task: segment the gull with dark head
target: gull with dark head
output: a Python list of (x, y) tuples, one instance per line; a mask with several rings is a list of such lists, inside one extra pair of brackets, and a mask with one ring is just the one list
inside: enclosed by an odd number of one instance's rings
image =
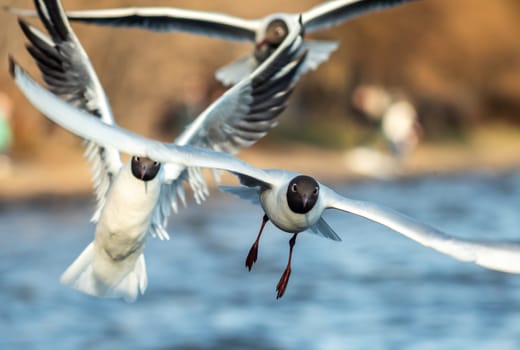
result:
[[(95, 239), (62, 275), (62, 282), (91, 295), (111, 297), (123, 297), (129, 301), (133, 300), (146, 289), (147, 281), (143, 251), (146, 237), (150, 234), (163, 239), (170, 239), (165, 229), (169, 215), (178, 208), (178, 199), (185, 203), (183, 183), (188, 182), (192, 188), (197, 202), (203, 201), (208, 194), (206, 182), (198, 166), (188, 166), (181, 161), (164, 163), (139, 152), (133, 153), (130, 161), (124, 164), (117, 148), (90, 140), (87, 145), (86, 154), (92, 165), (93, 177), (97, 198), (97, 209), (92, 219), (96, 224)], [(286, 102), (292, 91), (294, 77), (305, 56), (300, 29), (288, 34), (274, 53), (250, 75), (242, 80), (213, 103), (193, 121), (175, 141), (176, 146), (200, 146), (236, 154), (241, 147), (248, 147), (267, 134), (277, 123), (277, 117), (284, 110)], [(20, 25), (28, 40), (27, 49), (36, 62), (50, 93), (40, 88), (39, 97), (52, 96), (39, 106), (43, 113), (55, 113), (56, 94), (69, 103), (73, 114), (81, 110), (91, 119), (106, 125), (116, 125), (108, 100), (87, 55), (71, 28), (58, 0), (36, 0), (35, 5), (40, 19), (50, 36), (21, 20)], [(26, 77), (25, 83), (31, 81), (12, 60), (11, 68), (14, 75)], [(127, 146), (132, 147), (133, 140), (128, 140)]]
[[(300, 23), (306, 33), (310, 33), (337, 25), (345, 21), (382, 8), (392, 7), (411, 0), (334, 0), (321, 3), (300, 14), (290, 13), (274, 13), (258, 19), (246, 19), (221, 13), (190, 10), (170, 7), (136, 7), (72, 11), (66, 12), (70, 20), (102, 25), (121, 27), (137, 27), (160, 32), (181, 31), (229, 40), (254, 42), (254, 52), (223, 67), (216, 72), (216, 78), (225, 85), (233, 85), (249, 74), (274, 52), (290, 32), (301, 27)], [(308, 53), (298, 75), (317, 68), (322, 62), (326, 61), (332, 52), (337, 49), (338, 43), (334, 41), (312, 40), (305, 40), (304, 45)], [(25, 15), (32, 13), (27, 10), (8, 8), (12, 12)]]
[(113, 147), (123, 152), (141, 157), (147, 157), (165, 164), (181, 164), (187, 167), (205, 167), (229, 171), (239, 178), (242, 186), (222, 187), (224, 191), (230, 192), (245, 200), (260, 204), (265, 214), (263, 222), (269, 220), (282, 230), (291, 234), (289, 262), (277, 286), (277, 296), (281, 297), (284, 293), (290, 274), (292, 251), (297, 235), (305, 230), (339, 241), (339, 237), (323, 218), (323, 213), (329, 208), (360, 216), (385, 226), (423, 245), (460, 260), (471, 262), (490, 269), (510, 273), (520, 274), (520, 242), (508, 242), (482, 241), (463, 239), (452, 236), (391, 209), (374, 203), (356, 200), (340, 195), (326, 185), (311, 177), (279, 169), (258, 169), (226, 153), (195, 147), (164, 143), (148, 139), (114, 125), (107, 124), (85, 112), (66, 103), (34, 82), (21, 68), (11, 61), (11, 72), (17, 85), (34, 106), (51, 120), (79, 136), (106, 147)]

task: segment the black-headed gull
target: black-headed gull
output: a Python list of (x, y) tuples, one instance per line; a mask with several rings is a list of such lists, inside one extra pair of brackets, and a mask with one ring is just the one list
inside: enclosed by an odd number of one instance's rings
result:
[[(138, 154), (133, 155), (130, 162), (123, 164), (116, 148), (90, 141), (86, 153), (93, 164), (94, 180), (98, 202), (93, 221), (97, 222), (94, 240), (62, 275), (62, 282), (86, 293), (98, 296), (123, 297), (131, 302), (146, 289), (147, 281), (143, 252), (146, 235), (151, 234), (167, 240), (169, 236), (165, 229), (169, 213), (177, 208), (177, 195), (184, 201), (183, 182), (188, 181), (192, 187), (197, 201), (204, 199), (207, 194), (207, 187), (199, 167), (186, 167), (183, 162), (162, 164), (157, 161)], [(278, 123), (276, 118), (283, 110), (287, 99), (292, 91), (294, 76), (305, 56), (301, 46), (303, 40), (299, 30), (291, 33), (270, 58), (249, 76), (229, 90), (202, 113), (174, 142), (178, 145), (197, 145), (233, 153), (237, 152), (239, 148), (252, 145)], [(89, 113), (90, 118), (109, 125), (115, 124), (108, 100), (83, 48), (70, 27), (60, 3), (56, 0), (36, 0), (35, 4), (40, 18), (51, 37), (20, 20), (20, 25), (29, 41), (27, 48), (36, 61), (48, 88), (75, 106)]]
[[(217, 71), (216, 76), (224, 85), (233, 85), (249, 74), (272, 53), (276, 50), (287, 34), (299, 26), (300, 18), (305, 32), (313, 32), (339, 24), (344, 21), (378, 9), (394, 6), (412, 0), (336, 0), (321, 3), (300, 14), (288, 13), (274, 13), (265, 17), (251, 20), (232, 16), (226, 14), (166, 7), (137, 7), (73, 11), (67, 12), (68, 19), (103, 25), (126, 27), (139, 27), (161, 32), (180, 31), (190, 32), (196, 34), (238, 41), (251, 41), (255, 43), (253, 54), (248, 55), (223, 67)], [(319, 41), (305, 40), (304, 46), (308, 49), (308, 54), (299, 74), (315, 69), (323, 62), (327, 60), (331, 53), (338, 48), (338, 43), (334, 41)], [(31, 11), (11, 8), (11, 12), (28, 15)]]
[[(51, 120), (79, 136), (107, 147), (113, 147), (127, 153), (156, 160), (164, 164), (171, 163), (227, 170), (238, 176), (242, 185), (234, 188), (222, 188), (246, 200), (261, 204), (267, 218), (284, 231), (293, 234), (293, 242), (296, 234), (305, 230), (332, 238), (338, 236), (321, 216), (326, 209), (335, 209), (360, 216), (385, 226), (419, 243), (460, 260), (471, 262), (490, 269), (511, 273), (520, 273), (520, 242), (498, 242), (469, 240), (454, 237), (388, 208), (370, 202), (354, 200), (343, 196), (313, 178), (278, 169), (258, 169), (228, 154), (195, 147), (174, 145), (148, 139), (114, 125), (107, 124), (64, 102), (40, 86), (27, 75), (11, 60), (11, 71), (16, 83), (32, 104)], [(282, 295), (289, 273), (282, 275), (277, 294)]]

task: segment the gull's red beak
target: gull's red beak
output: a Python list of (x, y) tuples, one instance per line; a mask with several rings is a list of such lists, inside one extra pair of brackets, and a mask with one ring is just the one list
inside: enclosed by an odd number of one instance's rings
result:
[(306, 208), (306, 206), (308, 202), (309, 197), (308, 196), (307, 194), (303, 194), (302, 197), (302, 204), (303, 208)]

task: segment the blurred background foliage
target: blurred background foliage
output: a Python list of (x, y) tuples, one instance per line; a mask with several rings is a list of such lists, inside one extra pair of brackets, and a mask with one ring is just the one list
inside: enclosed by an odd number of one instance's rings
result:
[[(271, 145), (296, 140), (326, 147), (343, 148), (356, 145), (377, 137), (378, 129), (361, 118), (352, 107), (351, 93), (359, 84), (372, 84), (398, 91), (409, 98), (416, 107), (426, 142), (464, 142), (473, 130), (491, 128), (513, 133), (520, 125), (520, 60), (520, 2), (516, 0), (419, 0), (399, 7), (366, 15), (333, 28), (313, 34), (307, 37), (340, 41), (340, 48), (317, 71), (306, 74), (297, 86), (279, 127), (260, 143)], [(115, 115), (120, 124), (145, 135), (170, 140), (199, 112), (225, 90), (213, 77), (215, 70), (249, 51), (252, 45), (236, 43), (179, 33), (157, 33), (134, 29), (118, 29), (74, 24), (74, 28), (89, 55), (111, 101)], [(38, 75), (35, 66), (24, 49), (24, 39), (15, 16), (1, 11), (0, 54), (5, 69), (0, 69), (0, 88), (11, 96), (15, 104), (13, 124), (16, 139), (14, 154), (37, 154), (42, 144), (53, 138), (77, 141), (74, 137), (42, 118), (14, 86), (7, 72), (7, 55), (11, 54), (34, 75)], [(135, 0), (73, 1), (64, 0), (65, 9), (77, 9), (125, 6), (171, 6), (229, 13), (247, 18), (254, 18), (278, 11), (296, 12), (306, 10), (319, 2), (310, 0), (280, 1), (139, 1)], [(32, 1), (2, 1), (3, 5), (33, 8)]]

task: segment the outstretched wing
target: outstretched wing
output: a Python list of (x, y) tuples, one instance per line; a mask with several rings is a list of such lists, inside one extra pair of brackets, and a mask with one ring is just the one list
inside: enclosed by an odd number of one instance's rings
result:
[[(129, 7), (127, 8), (120, 8), (89, 10), (68, 11), (67, 15), (70, 21), (78, 21), (91, 24), (119, 27), (136, 27), (159, 32), (166, 32), (181, 31), (201, 35), (239, 41), (255, 41), (256, 32), (261, 23), (257, 21), (244, 19), (220, 13), (190, 10), (168, 7)], [(32, 11), (18, 8), (6, 7), (8, 11), (20, 15), (35, 15)]]
[[(230, 89), (196, 118), (175, 141), (176, 144), (198, 146), (233, 154), (237, 153), (241, 147), (250, 147), (277, 125), (279, 114), (285, 109), (287, 101), (294, 87), (294, 78), (305, 58), (306, 52), (302, 50), (303, 41), (299, 28), (287, 36), (278, 49), (261, 65), (249, 76)], [(163, 185), (160, 202), (154, 216), (153, 227), (164, 226), (171, 210), (177, 211), (177, 197), (184, 201), (183, 182), (188, 181), (194, 192), (195, 199), (199, 203), (206, 198), (209, 192), (200, 168), (187, 168), (177, 164), (170, 163), (164, 165), (165, 176), (167, 183)]]
[(373, 11), (389, 7), (396, 6), (402, 3), (412, 1), (410, 0), (336, 0), (322, 3), (310, 9), (302, 14), (303, 24), (306, 32), (312, 32), (339, 24), (345, 21)]
[[(58, 0), (36, 0), (35, 5), (40, 19), (50, 36), (50, 37), (20, 19), (20, 25), (28, 41), (27, 49), (36, 62), (48, 89), (68, 102), (88, 112), (108, 124), (115, 124), (111, 109), (106, 96), (88, 57), (67, 21), (65, 14)], [(97, 199), (97, 210), (92, 220), (97, 220), (98, 213), (103, 204), (112, 179), (122, 165), (119, 152), (111, 147), (103, 147), (88, 141), (85, 153), (91, 163)]]
[(245, 77), (236, 85), (230, 89), (198, 116), (176, 140), (177, 144), (188, 144), (208, 147), (234, 154), (242, 147), (249, 147), (268, 133), (277, 123), (277, 117), (286, 108), (286, 103), (294, 87), (293, 79), (300, 65), (305, 58), (306, 52), (301, 50), (303, 41), (299, 32), (295, 31), (289, 35), (274, 53), (249, 76)]
[(163, 163), (175, 163), (187, 167), (198, 167), (224, 170), (236, 174), (241, 174), (269, 184), (277, 182), (276, 175), (254, 167), (229, 154), (215, 151), (204, 148), (164, 143), (146, 138), (131, 132), (114, 124), (107, 124), (96, 118), (92, 118), (90, 114), (67, 103), (35, 82), (10, 56), (9, 60), (10, 72), (17, 85), (30, 102), (48, 118), (76, 135), (106, 147), (112, 147), (128, 154), (133, 155), (147, 157)]
[(373, 203), (354, 200), (343, 197), (331, 190), (322, 186), (321, 195), (323, 195), (327, 203), (327, 207), (337, 209), (364, 217), (370, 220), (388, 227), (397, 232), (423, 245), (460, 260), (474, 263), (490, 269), (511, 273), (520, 273), (520, 243), (503, 243), (467, 240), (454, 237), (388, 208)]

